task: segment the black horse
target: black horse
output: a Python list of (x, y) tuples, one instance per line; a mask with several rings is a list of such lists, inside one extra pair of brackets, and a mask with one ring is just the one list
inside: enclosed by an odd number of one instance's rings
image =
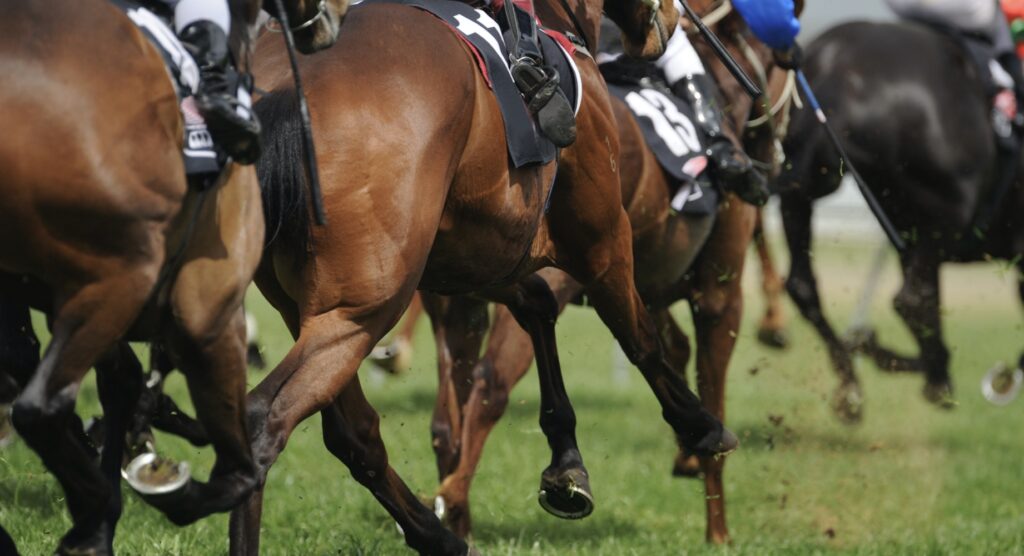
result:
[(838, 189), (844, 169), (835, 150), (810, 109), (796, 111), (784, 146), (791, 162), (778, 180), (785, 229), (792, 262), (786, 288), (801, 311), (828, 344), (830, 356), (841, 383), (834, 396), (834, 408), (844, 420), (860, 420), (862, 397), (850, 356), (857, 350), (871, 356), (882, 371), (923, 373), (925, 377), (924, 397), (944, 407), (952, 406), (949, 354), (942, 337), (939, 291), (939, 268), (942, 263), (1005, 259), (1024, 271), (1020, 258), (1024, 250), (1024, 191), (1020, 181), (1000, 180), (1000, 176), (1019, 169), (1020, 152), (998, 147), (990, 118), (991, 102), (979, 67), (956, 38), (914, 23), (854, 23), (834, 27), (812, 43), (807, 50), (805, 71), (851, 158), (908, 244), (900, 259), (904, 282), (894, 301), (894, 308), (908, 326), (920, 348), (919, 356), (907, 357), (880, 346), (870, 331), (855, 335), (855, 339), (841, 340), (824, 317), (810, 260), (812, 201)]

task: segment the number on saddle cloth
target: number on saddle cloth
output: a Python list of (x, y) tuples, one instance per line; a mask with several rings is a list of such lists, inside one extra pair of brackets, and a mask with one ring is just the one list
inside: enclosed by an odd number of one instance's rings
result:
[(760, 41), (777, 50), (787, 50), (793, 46), (800, 29), (800, 23), (795, 14), (794, 0), (732, 0), (733, 6), (745, 21), (753, 33)]

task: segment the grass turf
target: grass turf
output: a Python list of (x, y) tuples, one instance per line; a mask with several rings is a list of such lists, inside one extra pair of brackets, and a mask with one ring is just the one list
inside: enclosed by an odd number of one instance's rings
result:
[[(472, 492), (476, 545), (487, 554), (661, 555), (686, 553), (799, 554), (838, 551), (853, 554), (1024, 554), (1024, 436), (1021, 432), (1024, 398), (1005, 408), (992, 407), (980, 397), (978, 381), (995, 360), (1017, 360), (1023, 334), (1013, 273), (996, 264), (944, 269), (944, 331), (950, 347), (959, 407), (948, 413), (929, 406), (920, 396), (921, 377), (880, 375), (866, 360), (858, 363), (867, 401), (865, 422), (857, 427), (842, 426), (830, 413), (827, 402), (835, 383), (823, 345), (806, 324), (794, 317), (789, 328), (792, 346), (783, 353), (760, 347), (753, 338), (761, 297), (748, 294), (747, 314), (728, 378), (728, 423), (744, 442), (726, 466), (727, 509), (734, 544), (723, 549), (704, 545), (703, 483), (668, 476), (675, 445), (640, 374), (613, 371), (613, 341), (591, 310), (572, 309), (558, 322), (558, 338), (568, 386), (578, 414), (578, 434), (597, 502), (596, 512), (584, 521), (566, 522), (547, 515), (534, 500), (540, 473), (550, 456), (537, 422), (538, 394), (532, 374), (513, 392), (509, 410), (492, 435)], [(324, 554), (410, 554), (386, 513), (323, 448), (317, 416), (300, 426), (269, 477), (263, 523), (262, 552), (269, 555)], [(415, 491), (431, 496), (436, 480), (428, 428), (435, 383), (433, 348), (425, 322), (418, 331), (414, 369), (398, 377), (386, 377), (366, 367), (360, 373), (368, 396), (379, 410), (391, 462)], [(0, 519), (26, 555), (50, 553), (70, 524), (59, 487), (24, 443), (17, 443), (0, 453)], [(171, 525), (125, 488), (126, 506), (116, 544), (119, 554), (226, 554), (227, 516), (214, 516), (182, 530)], [(852, 311), (871, 253), (867, 247), (822, 244), (817, 259), (828, 313), (841, 330)], [(872, 311), (882, 339), (908, 350), (913, 342), (888, 306), (898, 280), (891, 260)], [(254, 293), (249, 306), (261, 321), (268, 360), (279, 361), (291, 343), (275, 313)], [(210, 468), (213, 453), (164, 436), (158, 440), (163, 453), (188, 460), (203, 474)], [(99, 411), (91, 380), (82, 391), (78, 411), (87, 416)], [(186, 402), (180, 375), (168, 387), (179, 401)], [(691, 329), (685, 304), (676, 309), (686, 329)], [(755, 292), (752, 265), (747, 272), (748, 292)]]

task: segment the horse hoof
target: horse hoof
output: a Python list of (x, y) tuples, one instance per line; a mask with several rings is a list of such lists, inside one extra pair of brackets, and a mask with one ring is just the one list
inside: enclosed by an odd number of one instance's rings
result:
[(848, 350), (855, 352), (863, 351), (870, 346), (875, 345), (876, 341), (876, 333), (874, 329), (869, 327), (857, 327), (848, 331), (843, 342)]
[(0, 404), (0, 449), (7, 447), (15, 440), (16, 436), (11, 420), (11, 404)]
[(411, 343), (405, 340), (399, 339), (388, 345), (384, 346), (378, 346), (373, 349), (368, 357), (369, 361), (380, 369), (390, 374), (398, 374), (410, 368), (412, 364), (411, 347)]
[(581, 519), (591, 514), (594, 508), (594, 501), (590, 490), (588, 477), (586, 471), (581, 468), (572, 468), (556, 474), (547, 470), (542, 476), (541, 486), (538, 496), (539, 503), (549, 513), (563, 519)]
[(952, 386), (948, 383), (926, 383), (922, 392), (926, 400), (942, 409), (949, 410), (953, 409), (958, 405), (953, 396)]
[(122, 471), (122, 476), (136, 492), (145, 497), (158, 497), (162, 498), (171, 497), (185, 489), (191, 480), (190, 467), (187, 462), (175, 462), (169, 459), (163, 458), (153, 452), (145, 452), (133, 459)]
[(789, 343), (788, 336), (784, 329), (775, 329), (763, 327), (758, 330), (757, 339), (763, 345), (775, 349), (784, 349), (788, 347)]
[(690, 452), (697, 456), (723, 457), (736, 450), (739, 446), (739, 440), (732, 432), (723, 425), (719, 430), (709, 433), (694, 446), (687, 448)]
[(861, 423), (863, 419), (863, 397), (861, 389), (858, 383), (854, 382), (848, 382), (839, 386), (833, 394), (832, 405), (833, 410), (842, 423), (848, 425), (855, 425)]
[(672, 474), (673, 477), (689, 478), (698, 478), (701, 472), (699, 460), (696, 456), (679, 451), (673, 463)]
[(983, 395), (987, 401), (998, 406), (1004, 406), (1015, 400), (1018, 396), (1024, 383), (1024, 370), (1018, 368), (1012, 370), (1003, 363), (999, 363), (988, 371), (982, 380), (981, 387)]
[(439, 495), (435, 497), (433, 505), (434, 513), (437, 518), (443, 522), (447, 511), (447, 507), (446, 502), (442, 496)]

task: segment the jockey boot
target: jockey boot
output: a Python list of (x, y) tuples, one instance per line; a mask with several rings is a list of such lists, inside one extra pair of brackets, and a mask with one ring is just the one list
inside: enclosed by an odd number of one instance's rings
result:
[(1013, 120), (1013, 129), (1019, 133), (1024, 127), (1024, 116), (1021, 111), (1024, 109), (1024, 69), (1021, 58), (1014, 52), (1008, 52), (1000, 55), (996, 59), (997, 63), (1006, 71), (1013, 81), (1013, 91), (1016, 101)]
[(737, 148), (724, 133), (723, 126), (724, 116), (717, 100), (715, 86), (707, 74), (692, 74), (681, 79), (672, 85), (672, 91), (678, 97), (689, 103), (694, 109), (698, 125), (704, 133), (708, 141), (707, 155), (711, 163), (716, 181), (724, 189), (735, 193), (744, 201), (756, 206), (764, 206), (770, 195), (766, 177), (754, 167), (750, 158), (741, 150)]
[(523, 95), (529, 109), (536, 117), (542, 133), (559, 148), (564, 148), (574, 144), (576, 137), (576, 123), (573, 107), (559, 87), (559, 75), (555, 69), (542, 63), (536, 20), (525, 11), (516, 10), (517, 25), (519, 33), (517, 39), (510, 41), (512, 61), (510, 68), (515, 84)]
[(230, 78), (236, 75), (233, 69), (229, 68), (230, 60), (227, 35), (222, 28), (210, 21), (202, 20), (190, 24), (179, 33), (180, 39), (188, 47), (200, 70), (200, 82), (194, 98), (197, 107), (204, 118), (213, 139), (236, 163), (254, 164), (260, 153), (260, 125), (254, 113), (237, 98), (238, 78)]

